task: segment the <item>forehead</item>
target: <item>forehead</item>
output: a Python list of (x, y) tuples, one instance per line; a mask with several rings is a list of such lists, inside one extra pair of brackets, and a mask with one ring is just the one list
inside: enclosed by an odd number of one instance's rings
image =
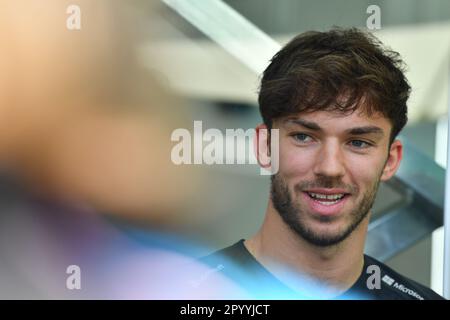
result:
[(341, 112), (331, 111), (320, 111), (299, 113), (284, 117), (274, 122), (274, 125), (278, 127), (294, 127), (299, 125), (295, 120), (303, 120), (304, 122), (313, 123), (319, 126), (324, 131), (346, 131), (352, 128), (359, 127), (365, 127), (369, 126), (378, 127), (384, 131), (385, 135), (389, 135), (392, 125), (390, 121), (380, 113), (375, 113), (368, 115), (367, 113), (356, 110), (355, 112), (345, 114)]

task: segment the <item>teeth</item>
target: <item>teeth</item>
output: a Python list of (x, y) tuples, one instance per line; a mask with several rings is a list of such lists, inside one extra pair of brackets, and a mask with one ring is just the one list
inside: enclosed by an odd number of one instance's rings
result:
[(322, 201), (318, 201), (320, 204), (330, 206), (328, 205), (332, 205), (340, 201), (338, 200), (334, 201), (325, 201), (327, 202)]
[(312, 198), (330, 200), (337, 200), (333, 202), (327, 201), (326, 204), (332, 204), (337, 202), (338, 199), (339, 200), (345, 195), (343, 194), (337, 194), (329, 195), (314, 193), (309, 193), (309, 194)]

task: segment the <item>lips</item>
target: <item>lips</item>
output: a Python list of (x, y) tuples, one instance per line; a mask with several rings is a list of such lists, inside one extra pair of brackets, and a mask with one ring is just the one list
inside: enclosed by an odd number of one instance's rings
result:
[(349, 193), (342, 189), (310, 189), (302, 192), (306, 202), (312, 211), (320, 215), (325, 215), (330, 216), (339, 214), (350, 195)]

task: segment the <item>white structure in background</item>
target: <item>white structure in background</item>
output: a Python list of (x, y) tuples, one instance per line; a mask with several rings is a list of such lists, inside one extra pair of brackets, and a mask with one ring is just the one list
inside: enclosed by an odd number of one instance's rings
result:
[[(431, 269), (431, 288), (442, 296), (443, 294), (443, 285), (444, 243), (444, 227), (441, 227), (433, 232), (432, 236)], [(437, 121), (435, 145), (435, 161), (445, 169), (446, 165), (447, 145), (448, 125), (447, 116), (441, 118)]]
[(262, 73), (275, 53), (280, 50), (281, 45), (274, 40), (269, 36), (251, 23), (227, 4), (220, 0), (162, 0), (169, 6), (222, 47), (229, 53), (257, 74)]

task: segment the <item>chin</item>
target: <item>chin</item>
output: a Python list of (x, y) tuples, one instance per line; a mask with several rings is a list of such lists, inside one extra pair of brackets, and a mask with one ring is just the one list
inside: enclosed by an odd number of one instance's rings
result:
[(336, 239), (340, 238), (345, 234), (348, 227), (337, 225), (335, 226), (331, 226), (327, 225), (329, 226), (312, 226), (308, 229), (311, 230), (313, 235), (317, 238), (327, 239), (331, 240), (332, 239)]

